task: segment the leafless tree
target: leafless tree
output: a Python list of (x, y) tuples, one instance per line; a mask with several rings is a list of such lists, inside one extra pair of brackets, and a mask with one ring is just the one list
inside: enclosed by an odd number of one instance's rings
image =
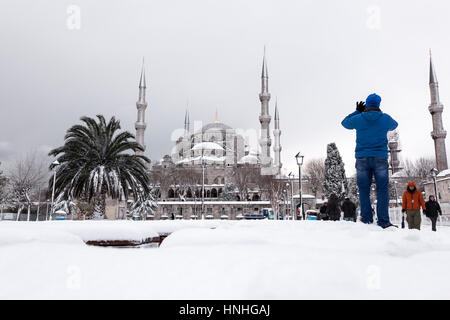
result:
[(3, 209), (9, 207), (12, 203), (12, 199), (11, 195), (10, 188), (8, 188), (8, 178), (4, 175), (2, 170), (0, 170), (0, 220), (4, 219), (3, 218)]
[(256, 185), (258, 174), (258, 169), (254, 166), (247, 164), (239, 164), (233, 169), (232, 174), (233, 185), (237, 188), (240, 199), (244, 201), (248, 200), (250, 191), (252, 186)]
[(159, 186), (159, 192), (160, 190), (161, 197), (165, 198), (164, 197), (163, 195), (167, 195), (169, 188), (176, 183), (176, 173), (175, 168), (169, 167), (171, 168), (165, 168), (161, 170), (155, 171), (151, 171), (150, 176), (150, 181), (154, 188), (158, 188)]
[(185, 200), (188, 195), (188, 191), (191, 190), (191, 194), (195, 194), (195, 187), (201, 179), (201, 173), (194, 168), (190, 168), (182, 167), (176, 169), (176, 173), (175, 175), (176, 179), (176, 183), (178, 187), (178, 194), (181, 200)]
[(421, 157), (413, 161), (409, 159), (405, 159), (403, 162), (405, 174), (409, 177), (419, 178), (423, 180), (425, 180), (429, 175), (432, 168), (435, 167), (435, 162), (433, 158)]
[(305, 176), (309, 181), (311, 185), (312, 192), (313, 192), (316, 199), (318, 193), (323, 191), (323, 184), (325, 180), (325, 170), (324, 159), (320, 158), (312, 159), (305, 164), (304, 173), (305, 171)]
[(279, 215), (279, 205), (282, 199), (284, 191), (286, 187), (286, 181), (279, 179), (274, 175), (257, 175), (257, 183), (261, 192), (265, 194), (267, 198), (270, 202), (275, 215), (278, 219)]
[(32, 203), (38, 195), (46, 180), (48, 173), (44, 162), (37, 157), (35, 153), (29, 153), (24, 157), (16, 160), (9, 171), (8, 178), (14, 201), (18, 207), (17, 222), (20, 218), (20, 215), (25, 206), (27, 207), (27, 221), (29, 221), (30, 217)]

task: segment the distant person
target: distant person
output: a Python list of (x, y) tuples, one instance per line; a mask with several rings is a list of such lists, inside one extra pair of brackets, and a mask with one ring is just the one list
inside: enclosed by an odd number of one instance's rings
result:
[(356, 145), (355, 154), (356, 160), (357, 182), (359, 192), (362, 222), (368, 224), (373, 223), (373, 216), (371, 211), (370, 192), (373, 177), (375, 177), (377, 193), (377, 214), (378, 218), (377, 223), (380, 227), (385, 228), (395, 226), (390, 222), (388, 210), (389, 204), (389, 193), (388, 186), (389, 182), (388, 165), (388, 146), (387, 133), (396, 129), (398, 124), (392, 117), (380, 110), (381, 97), (375, 93), (368, 96), (365, 103), (361, 101), (356, 103), (356, 111), (347, 116), (341, 123), (347, 129), (356, 129)]
[(356, 222), (356, 206), (347, 196), (343, 202), (341, 206), (344, 216), (344, 220), (347, 221), (351, 221)]
[(432, 231), (436, 231), (436, 227), (438, 215), (442, 215), (442, 211), (440, 206), (438, 202), (435, 199), (434, 195), (430, 195), (429, 198), (429, 202), (428, 200), (425, 204), (426, 209), (425, 214), (431, 221), (432, 223)]
[(326, 212), (327, 215), (330, 221), (339, 221), (341, 217), (341, 212), (339, 202), (339, 200), (336, 194), (332, 193), (329, 198), (327, 207)]
[(402, 212), (407, 214), (406, 220), (408, 224), (408, 229), (415, 229), (420, 230), (421, 222), (421, 218), (420, 207), (424, 212), (426, 209), (424, 199), (422, 194), (417, 188), (415, 182), (409, 182), (405, 191), (404, 192), (402, 200)]
[(324, 202), (322, 206), (321, 205), (319, 212), (321, 221), (322, 220), (329, 220), (329, 218), (326, 212), (327, 210), (328, 202)]

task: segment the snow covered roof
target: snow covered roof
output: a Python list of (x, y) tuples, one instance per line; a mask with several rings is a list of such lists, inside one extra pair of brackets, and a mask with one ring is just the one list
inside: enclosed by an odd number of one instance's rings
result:
[(408, 177), (408, 176), (405, 171), (406, 170), (403, 170), (399, 171), (395, 173), (390, 177), (394, 178), (401, 178)]
[(201, 161), (202, 159), (206, 161), (213, 162), (223, 162), (225, 161), (225, 157), (224, 156), (220, 157), (214, 156), (200, 156), (196, 157), (191, 157), (183, 158), (183, 159), (176, 162), (178, 164), (188, 163), (194, 161)]
[[(271, 205), (270, 201), (205, 201), (205, 205), (211, 204), (212, 205), (244, 205), (242, 206), (249, 205)], [(198, 205), (201, 201), (199, 200), (197, 201), (158, 201), (157, 204), (160, 205), (187, 205), (191, 206), (196, 204)]]
[(442, 171), (436, 176), (439, 177), (444, 177), (450, 175), (450, 169), (447, 169)]
[(195, 151), (196, 150), (225, 150), (219, 144), (212, 142), (202, 142), (193, 146), (191, 150)]
[[(303, 194), (302, 197), (302, 199), (314, 199), (316, 198), (312, 195), (307, 194)], [(300, 195), (298, 194), (296, 194), (292, 197), (295, 199), (299, 199), (300, 197)]]

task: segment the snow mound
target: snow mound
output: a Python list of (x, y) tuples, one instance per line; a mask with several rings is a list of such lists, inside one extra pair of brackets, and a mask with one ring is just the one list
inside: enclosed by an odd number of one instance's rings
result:
[(56, 230), (53, 228), (34, 228), (24, 227), (24, 225), (20, 226), (21, 222), (2, 222), (0, 225), (0, 246), (25, 243), (41, 242), (57, 244), (84, 244), (81, 238), (69, 232), (62, 230)]
[(86, 241), (117, 240), (142, 241), (148, 238), (158, 237), (159, 235), (150, 224), (137, 221), (112, 221), (108, 220), (98, 221), (66, 221), (30, 222), (4, 222), (0, 223), (0, 243), (10, 243), (28, 242), (33, 240), (50, 242), (59, 243), (74, 242), (76, 239)]

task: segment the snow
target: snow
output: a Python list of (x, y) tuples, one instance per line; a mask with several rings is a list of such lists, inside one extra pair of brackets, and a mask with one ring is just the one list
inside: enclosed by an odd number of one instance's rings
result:
[[(140, 224), (133, 221), (120, 220), (120, 221), (103, 220), (97, 221), (93, 220), (89, 221), (72, 221), (67, 220), (63, 221), (25, 222), (2, 221), (0, 224), (0, 245), (4, 242), (8, 242), (8, 236), (3, 236), (12, 230), (17, 231), (19, 235), (17, 237), (25, 236), (29, 233), (32, 237), (37, 236), (39, 241), (43, 236), (50, 237), (54, 233), (64, 234), (71, 238), (77, 238), (82, 241), (117, 240), (141, 241), (148, 238), (160, 236), (149, 224)], [(28, 241), (26, 236), (23, 241)]]
[[(176, 220), (172, 221), (103, 221), (98, 225), (87, 222), (0, 222), (0, 299), (28, 298), (91, 299), (325, 299), (420, 299), (450, 299), (450, 275), (444, 266), (450, 264), (450, 228), (441, 226), (435, 234), (426, 225), (422, 231), (402, 229), (382, 229), (374, 225), (348, 222), (304, 221), (231, 221), (224, 220), (194, 221)], [(160, 248), (124, 249), (89, 247), (75, 238), (85, 233), (91, 235), (92, 228), (136, 231), (131, 225), (142, 231), (174, 232), (163, 241)]]
[(408, 176), (405, 170), (401, 170), (395, 173), (390, 177), (394, 178), (403, 178), (408, 177)]
[(212, 142), (202, 142), (195, 145), (190, 149), (194, 151), (199, 150), (225, 150), (219, 144)]
[(442, 171), (436, 176), (439, 177), (445, 177), (449, 175), (450, 175), (450, 169), (447, 169)]

